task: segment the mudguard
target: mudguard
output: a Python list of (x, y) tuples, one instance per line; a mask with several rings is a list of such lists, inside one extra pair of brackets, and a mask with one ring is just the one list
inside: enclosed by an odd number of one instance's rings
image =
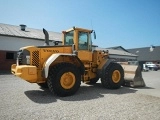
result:
[(49, 69), (50, 65), (60, 56), (73, 56), (77, 61), (79, 63), (80, 69), (81, 74), (84, 74), (85, 69), (83, 64), (78, 57), (74, 54), (67, 54), (63, 53), (60, 53), (56, 54), (52, 54), (44, 64), (43, 75), (46, 79), (48, 77)]
[(104, 70), (108, 67), (110, 63), (115, 62), (113, 59), (106, 59), (102, 62), (101, 63), (98, 67), (98, 69), (97, 73), (99, 78), (102, 78), (103, 70)]

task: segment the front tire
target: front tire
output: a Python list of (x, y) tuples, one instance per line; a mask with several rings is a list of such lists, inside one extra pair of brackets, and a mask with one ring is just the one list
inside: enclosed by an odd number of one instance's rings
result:
[(121, 87), (121, 86), (124, 82), (124, 71), (120, 64), (116, 63), (110, 63), (110, 65), (108, 67), (103, 70), (103, 74), (101, 80), (102, 85), (106, 88), (111, 89), (117, 89)]
[(43, 83), (36, 83), (42, 88), (48, 88), (47, 82)]
[(58, 64), (50, 69), (47, 84), (48, 82), (48, 84), (50, 91), (54, 93), (58, 96), (65, 97), (65, 96), (69, 96), (75, 94), (78, 90), (80, 86), (81, 82), (81, 77), (79, 69), (74, 65), (69, 63), (62, 63)]

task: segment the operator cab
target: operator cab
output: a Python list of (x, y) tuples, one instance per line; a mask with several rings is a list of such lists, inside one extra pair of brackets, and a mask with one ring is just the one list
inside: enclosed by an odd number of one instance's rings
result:
[[(78, 50), (83, 50), (92, 51), (92, 43), (91, 34), (93, 31), (94, 30), (89, 30), (80, 28), (76, 28), (74, 27), (66, 31), (64, 31), (62, 32), (64, 36), (63, 41), (63, 45), (73, 45), (73, 44), (75, 45), (75, 49)], [(94, 35), (95, 37), (95, 33), (94, 31)]]

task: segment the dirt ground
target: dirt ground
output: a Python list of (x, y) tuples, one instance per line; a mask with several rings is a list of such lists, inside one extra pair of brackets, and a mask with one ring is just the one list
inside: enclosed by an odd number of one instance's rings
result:
[(32, 84), (10, 74), (0, 74), (0, 119), (3, 120), (54, 120), (88, 120), (144, 120), (159, 120), (160, 118), (160, 71), (152, 71), (148, 72), (143, 72), (143, 77), (147, 87), (138, 88), (122, 87), (117, 90), (109, 90), (102, 87), (100, 80), (95, 86), (84, 84), (82, 82), (80, 89), (75, 95), (67, 97), (58, 97), (54, 95), (47, 89), (42, 89), (36, 84)]

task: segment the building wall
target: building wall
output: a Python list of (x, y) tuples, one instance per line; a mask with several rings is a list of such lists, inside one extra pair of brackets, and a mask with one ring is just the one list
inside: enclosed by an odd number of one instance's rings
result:
[(0, 71), (5, 70), (10, 70), (11, 66), (11, 65), (16, 63), (16, 58), (17, 52), (19, 49), (20, 48), (26, 46), (33, 46), (31, 45), (38, 46), (42, 46), (44, 45), (44, 41), (42, 40), (38, 40), (30, 39), (20, 38), (5, 36), (0, 36)]
[(4, 51), (0, 50), (0, 71), (4, 70), (7, 71), (5, 70), (10, 70), (11, 66), (11, 65), (16, 63), (16, 54), (18, 54), (14, 51)]
[(32, 45), (36, 46), (40, 46), (44, 45), (44, 41), (42, 40), (38, 40), (23, 38), (12, 37), (6, 36), (0, 36), (0, 50), (8, 50), (15, 51), (19, 50), (19, 48), (26, 46), (32, 46)]

